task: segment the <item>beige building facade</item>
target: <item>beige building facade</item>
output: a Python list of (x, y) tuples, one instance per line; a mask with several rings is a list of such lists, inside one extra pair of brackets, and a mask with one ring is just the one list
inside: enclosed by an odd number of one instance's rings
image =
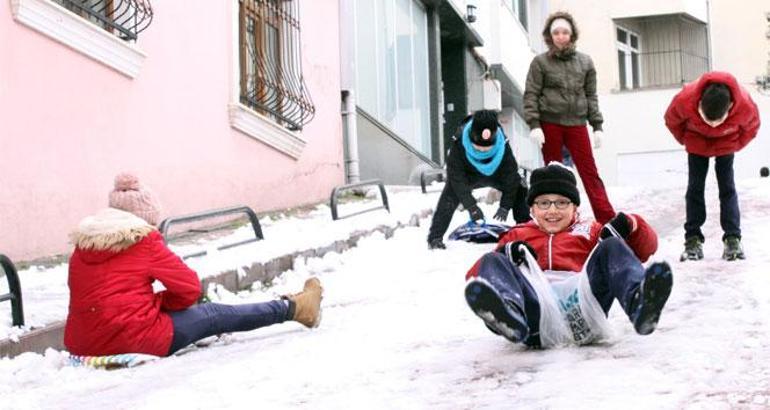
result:
[[(743, 86), (750, 90), (764, 121), (770, 110), (770, 92), (756, 85), (757, 76), (768, 75), (770, 55), (770, 2), (759, 0), (746, 0), (739, 3), (727, 0), (682, 0), (676, 1), (654, 0), (642, 2), (627, 0), (555, 0), (548, 3), (551, 11), (567, 10), (576, 18), (580, 34), (578, 49), (592, 56), (597, 70), (600, 104), (605, 120), (605, 136), (602, 147), (594, 152), (600, 172), (606, 184), (650, 184), (686, 182), (687, 170), (685, 149), (676, 143), (664, 125), (663, 115), (672, 97), (686, 84), (710, 69), (732, 72)], [(767, 157), (770, 152), (770, 127), (762, 126), (756, 140), (736, 157), (736, 173), (737, 177), (757, 175), (759, 167), (768, 165)]]

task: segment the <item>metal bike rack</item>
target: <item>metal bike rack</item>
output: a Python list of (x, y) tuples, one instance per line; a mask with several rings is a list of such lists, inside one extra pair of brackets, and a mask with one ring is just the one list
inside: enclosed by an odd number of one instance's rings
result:
[(446, 173), (444, 169), (427, 169), (422, 171), (420, 177), (420, 181), (422, 193), (428, 193), (427, 189), (427, 185), (434, 181), (444, 182), (446, 178)]
[[(383, 208), (390, 212), (387, 195), (383, 182), (378, 179), (373, 179), (371, 180), (363, 181), (356, 183), (335, 187), (332, 191), (330, 200), (330, 204), (332, 215), (332, 219), (336, 220), (345, 218), (371, 211)], [(359, 211), (343, 217), (339, 217), (338, 212), (338, 194), (352, 189), (371, 185), (377, 185), (379, 188), (383, 205)]]
[(10, 301), (11, 305), (12, 321), (13, 326), (24, 326), (24, 320), (22, 296), (20, 283), (17, 271), (14, 265), (9, 258), (4, 255), (0, 254), (0, 267), (4, 272), (8, 282), (9, 288), (9, 293), (5, 294), (0, 294), (0, 302), (6, 301)]
[[(208, 211), (182, 216), (168, 218), (161, 222), (158, 229), (165, 239), (171, 225), (187, 223), (229, 215), (243, 213), (247, 215), (256, 237), (220, 246), (216, 250), (223, 250), (265, 239), (256, 214), (250, 207), (244, 206), (237, 206), (235, 207), (227, 208)], [(201, 251), (181, 257), (184, 259), (206, 255), (207, 251)], [(198, 230), (190, 230), (194, 232), (206, 232)]]

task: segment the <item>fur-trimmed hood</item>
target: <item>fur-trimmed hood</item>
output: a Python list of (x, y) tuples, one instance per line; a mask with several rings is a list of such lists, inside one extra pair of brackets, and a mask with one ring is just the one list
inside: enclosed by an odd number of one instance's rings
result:
[[(568, 59), (575, 55), (576, 47), (576, 43), (579, 37), (579, 32), (574, 18), (570, 13), (563, 11), (557, 11), (548, 16), (544, 24), (544, 27), (542, 33), (543, 39), (548, 49), (548, 54), (549, 56), (561, 59)], [(558, 50), (554, 44), (551, 35), (550, 29), (553, 21), (557, 19), (564, 19), (569, 23), (572, 29), (572, 33), (569, 46), (562, 50)]]
[(111, 254), (115, 254), (128, 248), (140, 241), (156, 229), (144, 220), (128, 212), (112, 208), (106, 208), (91, 216), (87, 217), (80, 221), (76, 230), (70, 234), (70, 240), (80, 250), (98, 253), (105, 252)]

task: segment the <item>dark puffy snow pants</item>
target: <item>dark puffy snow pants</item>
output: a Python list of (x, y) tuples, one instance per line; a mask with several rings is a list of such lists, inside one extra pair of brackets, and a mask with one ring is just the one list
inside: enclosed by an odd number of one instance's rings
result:
[[(587, 263), (586, 270), (593, 295), (607, 315), (614, 300), (618, 301), (626, 313), (630, 317), (630, 307), (633, 296), (644, 278), (644, 268), (633, 252), (623, 240), (614, 237), (601, 241)], [(483, 278), (493, 286), (503, 298), (511, 300), (525, 313), (530, 331), (530, 337), (525, 343), (529, 345), (539, 345), (539, 331), (540, 309), (537, 295), (519, 268), (515, 265), (502, 252), (490, 252), (483, 256), (478, 265), (477, 276)]]

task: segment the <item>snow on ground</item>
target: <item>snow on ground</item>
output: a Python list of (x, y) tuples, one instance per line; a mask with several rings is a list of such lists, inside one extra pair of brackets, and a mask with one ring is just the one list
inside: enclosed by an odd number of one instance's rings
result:
[[(204, 257), (191, 258), (185, 261), (203, 278), (234, 269), (238, 269), (256, 262), (263, 262), (299, 250), (304, 250), (331, 245), (338, 240), (347, 240), (353, 232), (373, 229), (378, 226), (394, 227), (399, 224), (407, 224), (415, 212), (434, 208), (441, 186), (433, 187), (427, 196), (416, 187), (388, 186), (390, 211), (379, 210), (348, 218), (344, 217), (382, 205), (378, 194), (369, 196), (371, 200), (342, 203), (338, 206), (338, 215), (344, 219), (332, 221), (330, 206), (322, 204), (306, 212), (298, 212), (292, 217), (281, 215), (271, 218), (261, 218), (260, 223), (265, 239), (219, 252), (218, 247), (255, 237), (251, 225), (240, 227), (230, 234), (213, 240), (202, 239), (182, 245), (170, 244), (171, 249), (181, 256), (205, 250), (209, 253)], [(12, 327), (10, 303), (0, 303), (0, 339), (15, 338), (35, 328), (39, 328), (66, 318), (69, 295), (66, 282), (68, 265), (64, 263), (50, 268), (35, 266), (19, 271), (24, 304), (25, 327)], [(8, 282), (0, 277), (0, 293), (8, 293)], [(172, 228), (169, 233), (174, 233), (176, 228)]]
[[(130, 369), (107, 371), (65, 366), (64, 353), (28, 354), (0, 361), (0, 408), (244, 408), (506, 408), (675, 409), (770, 408), (770, 331), (766, 319), (770, 310), (770, 287), (767, 277), (770, 258), (766, 228), (770, 223), (770, 183), (766, 180), (738, 181), (747, 261), (722, 262), (717, 193), (712, 183), (706, 191), (709, 215), (706, 225), (705, 261), (679, 263), (684, 215), (683, 187), (652, 190), (613, 189), (609, 192), (618, 209), (640, 211), (661, 233), (659, 252), (653, 258), (671, 261), (674, 272), (674, 289), (657, 331), (648, 337), (639, 337), (616, 305), (609, 317), (616, 334), (612, 341), (602, 345), (545, 350), (526, 350), (490, 333), (466, 306), (462, 296), (465, 270), (491, 246), (449, 242), (447, 251), (427, 251), (425, 244), (427, 226), (399, 229), (389, 241), (377, 234), (360, 241), (359, 246), (347, 252), (299, 262), (270, 289), (238, 294), (219, 293), (224, 302), (258, 301), (299, 288), (306, 276), (319, 275), (325, 288), (324, 319), (319, 329), (308, 330), (292, 322), (227, 337), (211, 346)], [(455, 215), (454, 226), (465, 222), (465, 213)], [(491, 215), (495, 207), (486, 205), (484, 212)]]

